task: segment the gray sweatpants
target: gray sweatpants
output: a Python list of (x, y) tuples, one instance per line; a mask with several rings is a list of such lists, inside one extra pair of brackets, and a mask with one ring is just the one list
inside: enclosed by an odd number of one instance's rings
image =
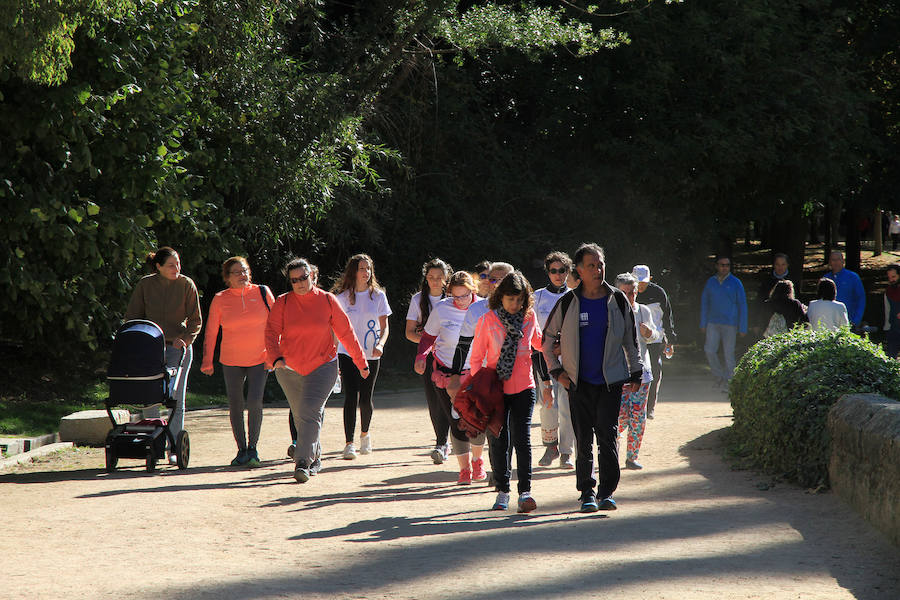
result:
[[(222, 365), (229, 405), (230, 420), (234, 437), (239, 449), (256, 448), (260, 433), (263, 414), (263, 396), (268, 373), (262, 363), (249, 367)], [(247, 432), (245, 435), (244, 420), (245, 405), (247, 413)], [(245, 379), (247, 383), (246, 402), (243, 391)]]
[(296, 463), (309, 467), (321, 454), (320, 435), (323, 421), (325, 404), (338, 378), (337, 359), (320, 366), (305, 376), (289, 368), (279, 368), (275, 370), (276, 377), (288, 400), (298, 434), (294, 458)]

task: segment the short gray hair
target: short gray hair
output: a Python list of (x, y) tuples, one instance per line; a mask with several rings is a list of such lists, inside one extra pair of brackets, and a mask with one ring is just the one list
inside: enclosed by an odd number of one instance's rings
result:
[(615, 281), (615, 286), (617, 287), (620, 285), (637, 285), (637, 279), (630, 273), (622, 273), (617, 275)]

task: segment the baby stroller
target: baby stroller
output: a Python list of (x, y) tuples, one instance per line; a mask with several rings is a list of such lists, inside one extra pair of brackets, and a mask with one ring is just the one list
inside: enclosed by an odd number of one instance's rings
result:
[(117, 424), (112, 413), (112, 407), (123, 404), (146, 406), (162, 404), (171, 410), (175, 407), (173, 393), (182, 374), (182, 369), (167, 368), (165, 358), (165, 338), (162, 330), (156, 323), (145, 320), (129, 320), (121, 326), (115, 336), (107, 379), (109, 386), (109, 395), (106, 401), (106, 409), (113, 427), (107, 436), (105, 444), (106, 469), (109, 473), (115, 470), (119, 458), (132, 458), (145, 459), (147, 472), (154, 472), (158, 459), (165, 459), (168, 450), (176, 455), (178, 469), (187, 469), (190, 455), (190, 443), (187, 431), (183, 430), (174, 438), (166, 419), (156, 418), (144, 419), (136, 423)]

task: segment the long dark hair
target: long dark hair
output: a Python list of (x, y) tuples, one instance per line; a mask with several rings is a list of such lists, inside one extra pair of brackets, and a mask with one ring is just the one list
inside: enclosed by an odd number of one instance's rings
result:
[(375, 291), (383, 291), (382, 287), (378, 282), (375, 275), (373, 259), (368, 255), (361, 253), (351, 256), (347, 263), (341, 277), (336, 281), (331, 290), (336, 295), (348, 289), (348, 293), (350, 305), (355, 305), (356, 295), (356, 277), (359, 263), (364, 260), (370, 264), (372, 273), (368, 283), (368, 293), (371, 300)]
[(422, 326), (427, 320), (431, 312), (430, 289), (426, 277), (429, 270), (434, 269), (441, 269), (444, 275), (444, 283), (441, 294), (441, 298), (446, 297), (447, 285), (447, 281), (452, 273), (452, 269), (448, 263), (438, 258), (434, 258), (422, 265), (422, 281), (420, 289), (420, 297), (419, 304), (421, 319), (416, 325)]
[(533, 305), (533, 291), (531, 286), (527, 279), (520, 271), (513, 271), (505, 276), (497, 286), (488, 300), (489, 309), (495, 310), (503, 306), (502, 299), (505, 296), (517, 296), (524, 295), (524, 300), (522, 308), (523, 315), (526, 315)]

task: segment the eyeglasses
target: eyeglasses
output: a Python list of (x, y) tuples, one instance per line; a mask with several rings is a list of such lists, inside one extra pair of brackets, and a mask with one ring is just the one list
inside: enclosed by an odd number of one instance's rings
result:
[(488, 279), (489, 275), (489, 273), (480, 273), (479, 276), (480, 279), (485, 280), (483, 279)]
[(550, 268), (549, 271), (550, 274), (564, 274), (568, 273), (568, 267), (563, 267), (558, 269), (554, 268)]
[(452, 295), (451, 293), (451, 297), (456, 301), (461, 301), (466, 299), (470, 297), (470, 293), (469, 292), (465, 293), (465, 294), (457, 296), (458, 295)]
[(229, 274), (234, 276), (239, 275), (245, 275), (249, 273), (249, 269), (245, 268), (243, 268), (239, 270), (233, 270), (229, 271)]
[(290, 280), (291, 284), (295, 284), (307, 281), (308, 277), (309, 279), (309, 274), (306, 274), (299, 277), (291, 277)]

